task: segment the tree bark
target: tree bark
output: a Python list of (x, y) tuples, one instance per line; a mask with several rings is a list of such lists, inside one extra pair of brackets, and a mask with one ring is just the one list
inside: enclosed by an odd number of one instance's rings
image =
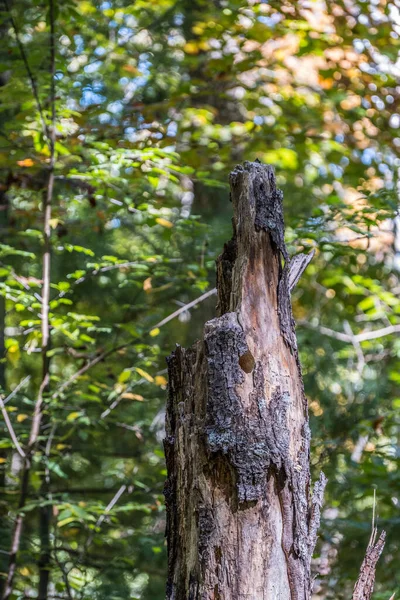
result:
[(377, 530), (374, 526), (362, 565), (361, 566), (359, 576), (354, 588), (352, 600), (370, 600), (374, 589), (376, 565), (382, 553), (385, 544), (386, 532), (382, 531), (377, 541), (376, 542)]
[(168, 564), (167, 600), (195, 600), (308, 600), (311, 596), (311, 560), (317, 536), (325, 479), (322, 473), (311, 496), (309, 457), (310, 436), (307, 403), (304, 392), (289, 294), (312, 257), (303, 255), (290, 259), (284, 241), (282, 194), (277, 188), (273, 169), (269, 166), (247, 162), (233, 170), (230, 178), (234, 233), (217, 262), (218, 316), (204, 325), (204, 338), (187, 351), (179, 346), (169, 359), (169, 396), (167, 408), (165, 449), (168, 473), (165, 491), (167, 510)]

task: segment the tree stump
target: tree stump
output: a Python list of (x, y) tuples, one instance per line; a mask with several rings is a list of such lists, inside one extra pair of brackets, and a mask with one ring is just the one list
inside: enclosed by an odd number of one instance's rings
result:
[(204, 338), (189, 349), (178, 347), (169, 359), (169, 397), (167, 406), (165, 447), (168, 475), (165, 490), (167, 513), (168, 566), (167, 600), (309, 600), (311, 596), (311, 559), (316, 541), (325, 479), (322, 474), (311, 496), (309, 456), (310, 436), (307, 403), (304, 392), (289, 294), (310, 260), (311, 255), (300, 255), (291, 260), (285, 247), (282, 194), (277, 188), (273, 168), (267, 165), (246, 162), (231, 173), (230, 182), (233, 207), (233, 239), (226, 244), (217, 262), (218, 316), (204, 325)]

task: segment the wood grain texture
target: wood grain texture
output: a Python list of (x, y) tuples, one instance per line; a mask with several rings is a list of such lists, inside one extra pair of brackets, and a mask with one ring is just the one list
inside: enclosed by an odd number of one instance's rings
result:
[(168, 474), (165, 490), (167, 511), (168, 567), (167, 600), (309, 600), (311, 596), (311, 559), (317, 536), (325, 479), (323, 474), (310, 493), (309, 449), (310, 439), (307, 404), (304, 393), (289, 293), (311, 258), (305, 257), (291, 263), (284, 241), (282, 194), (277, 188), (273, 168), (255, 162), (236, 167), (230, 178), (234, 236), (217, 261), (218, 316), (204, 325), (204, 338), (188, 350), (178, 347), (169, 359), (169, 396), (167, 408), (165, 448)]

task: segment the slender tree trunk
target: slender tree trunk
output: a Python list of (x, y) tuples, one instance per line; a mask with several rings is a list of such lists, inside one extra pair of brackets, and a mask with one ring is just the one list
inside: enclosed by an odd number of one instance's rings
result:
[[(14, 581), (17, 564), (18, 554), (21, 543), (24, 518), (22, 510), (25, 506), (28, 499), (29, 485), (32, 463), (32, 457), (37, 445), (44, 414), (44, 395), (49, 392), (50, 366), (47, 354), (50, 347), (49, 309), (50, 277), (50, 228), (49, 221), (51, 217), (51, 202), (53, 193), (54, 177), (54, 167), (52, 164), (50, 173), (44, 209), (44, 239), (43, 262), (42, 313), (42, 379), (35, 404), (28, 445), (23, 460), (20, 493), (16, 518), (13, 528), (8, 570), (2, 597), (2, 600), (10, 600), (14, 587)], [(40, 543), (38, 600), (46, 600), (50, 571), (50, 521), (51, 513), (49, 507), (41, 507), (39, 513), (39, 529)], [(40, 489), (42, 494), (47, 494), (45, 479)]]
[[(3, 393), (6, 387), (6, 366), (5, 361), (6, 355), (5, 342), (6, 312), (6, 302), (4, 297), (0, 295), (0, 387)], [(5, 493), (4, 495), (6, 484), (6, 463), (0, 465), (0, 516), (2, 524), (0, 527), (4, 536), (7, 528), (7, 501)], [(8, 225), (8, 199), (5, 185), (3, 181), (0, 185), (0, 233), (3, 243), (5, 243), (6, 237), (6, 232)], [(0, 559), (0, 571), (4, 572), (6, 564), (6, 559), (3, 555)], [(4, 449), (0, 449), (0, 457), (4, 462), (7, 458), (8, 452)], [(0, 598), (2, 593), (4, 582), (3, 578), (0, 579)], [(7, 534), (7, 542), (8, 540), (8, 532)]]
[[(55, 101), (55, 5), (54, 0), (48, 0), (49, 4), (50, 36), (49, 40), (50, 60), (51, 118), (51, 127), (47, 127), (37, 90), (36, 82), (29, 67), (29, 63), (20, 39), (17, 26), (10, 12), (7, 0), (4, 0), (30, 82), (31, 86), (43, 127), (44, 133), (48, 140), (50, 152), (49, 174), (47, 188), (44, 196), (43, 207), (42, 304), (41, 316), (42, 352), (42, 367), (41, 380), (35, 404), (28, 445), (23, 457), (20, 492), (17, 513), (13, 529), (8, 569), (1, 600), (9, 600), (13, 593), (15, 576), (24, 523), (24, 515), (22, 511), (28, 499), (33, 454), (38, 445), (38, 441), (43, 421), (45, 405), (45, 397), (50, 391), (50, 360), (48, 354), (50, 347), (50, 314), (51, 258), (51, 220), (54, 185), (55, 151), (56, 134), (55, 129), (56, 120)], [(51, 508), (46, 506), (39, 509), (39, 530), (40, 548), (38, 565), (39, 569), (38, 600), (47, 600), (50, 575), (51, 557), (50, 529), (51, 523)], [(42, 499), (47, 501), (48, 491), (48, 484), (43, 476), (41, 488)], [(42, 446), (41, 451), (45, 455), (45, 450)]]
[[(0, 238), (4, 244), (7, 244), (9, 220), (8, 174), (0, 180)], [(0, 296), (0, 388), (4, 393), (6, 386), (6, 350), (5, 345), (6, 337), (5, 333), (6, 321), (6, 300), (4, 296)], [(4, 462), (0, 468), (0, 487), (2, 491), (0, 494), (0, 518), (2, 523), (1, 532), (4, 537), (7, 529), (7, 542), (8, 540), (7, 513), (7, 503), (5, 494), (6, 482), (6, 463)], [(0, 74), (0, 88), (7, 84), (9, 79), (10, 73), (6, 71)], [(0, 24), (0, 39), (7, 34), (7, 24), (3, 20)], [(2, 556), (0, 559), (0, 572), (4, 573), (6, 564), (6, 557)], [(13, 115), (11, 110), (5, 111), (3, 107), (3, 119), (10, 119)], [(6, 449), (0, 449), (0, 458), (4, 461), (7, 459), (8, 453)], [(4, 585), (4, 580), (2, 576), (0, 579), (0, 598)], [(0, 6), (1, 11), (5, 8), (1, 1)]]
[[(44, 200), (43, 213), (43, 248), (42, 271), (43, 275), (41, 328), (42, 336), (42, 391), (49, 397), (50, 391), (50, 359), (48, 353), (51, 348), (50, 327), (50, 297), (51, 275), (51, 221), (54, 185), (56, 126), (55, 97), (55, 71), (56, 67), (55, 60), (55, 7), (54, 0), (49, 0), (50, 46), (51, 128), (49, 132), (50, 152), (50, 169), (47, 189)], [(50, 505), (40, 506), (39, 515), (39, 526), (40, 554), (38, 563), (39, 571), (38, 600), (47, 600), (51, 565), (51, 541), (50, 537), (52, 510)], [(41, 492), (43, 500), (47, 501), (50, 493), (49, 479), (46, 465), (45, 471), (42, 475)], [(42, 442), (41, 454), (47, 462), (47, 439)], [(50, 425), (48, 417), (44, 419), (43, 406), (40, 406), (41, 420), (45, 420), (47, 425)]]
[(165, 446), (168, 472), (166, 488), (168, 553), (168, 571), (167, 598), (177, 600), (197, 599), (206, 600), (308, 600), (311, 596), (311, 559), (316, 540), (325, 479), (322, 474), (310, 496), (309, 433), (307, 402), (304, 393), (289, 294), (311, 257), (303, 255), (290, 260), (285, 246), (281, 191), (277, 190), (272, 167), (248, 162), (232, 171), (230, 182), (233, 207), (233, 239), (226, 244), (217, 264), (218, 317), (205, 324), (204, 339), (188, 350), (178, 347), (169, 360), (169, 395)]

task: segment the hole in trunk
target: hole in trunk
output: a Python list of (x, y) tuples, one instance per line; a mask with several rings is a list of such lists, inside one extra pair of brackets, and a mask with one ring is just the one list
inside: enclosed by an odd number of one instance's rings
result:
[(239, 360), (239, 364), (242, 369), (245, 373), (251, 373), (253, 370), (255, 366), (255, 361), (253, 356), (249, 350), (247, 350), (244, 354), (240, 356)]

